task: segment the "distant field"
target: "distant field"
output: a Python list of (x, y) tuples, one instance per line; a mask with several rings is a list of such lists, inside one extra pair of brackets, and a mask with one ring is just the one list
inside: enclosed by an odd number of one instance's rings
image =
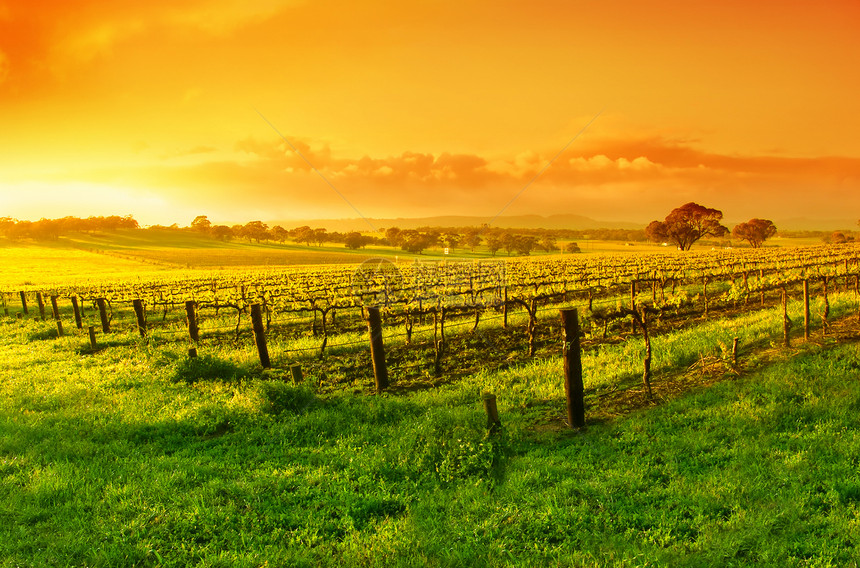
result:
[[(456, 249), (447, 257), (438, 249), (430, 249), (419, 255), (407, 253), (390, 247), (372, 246), (356, 251), (347, 249), (341, 244), (330, 244), (320, 247), (291, 243), (249, 243), (243, 240), (221, 242), (195, 233), (169, 230), (127, 230), (110, 233), (74, 234), (52, 242), (11, 242), (0, 238), (0, 262), (3, 268), (0, 278), (0, 286), (35, 286), (76, 280), (141, 278), (147, 275), (168, 276), (176, 274), (187, 274), (189, 270), (209, 270), (276, 267), (317, 264), (358, 264), (370, 258), (382, 256), (398, 260), (457, 258), (491, 258), (485, 246), (478, 246), (474, 252), (464, 249)], [(627, 243), (615, 241), (577, 240), (583, 254), (650, 254), (668, 252), (674, 249), (651, 243)], [(767, 245), (785, 247), (820, 244), (816, 239), (775, 239)], [(496, 258), (510, 258), (504, 251), (498, 251)], [(536, 251), (531, 256), (547, 256), (544, 252)], [(563, 249), (569, 241), (562, 241), (557, 244)], [(698, 247), (708, 249), (712, 245), (706, 244)]]
[(133, 279), (145, 273), (166, 272), (166, 267), (145, 264), (137, 260), (132, 260), (67, 248), (55, 248), (34, 245), (0, 246), (0, 287), (33, 286), (55, 284), (59, 282), (70, 283), (78, 280), (93, 279)]

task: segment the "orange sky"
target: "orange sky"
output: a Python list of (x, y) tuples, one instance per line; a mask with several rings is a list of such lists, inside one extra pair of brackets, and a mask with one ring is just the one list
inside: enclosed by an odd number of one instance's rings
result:
[[(860, 218), (860, 1), (735, 1), (419, 1), (155, 0), (139, 4), (101, 0), (0, 0), (0, 215), (18, 218), (132, 214), (143, 224), (187, 224), (200, 213), (220, 222), (316, 217), (357, 217), (354, 208), (369, 217), (451, 214), (494, 216), (592, 119), (598, 117), (504, 213), (575, 213), (598, 219), (647, 222), (690, 200), (723, 210), (727, 219)], [(303, 153), (336, 190), (312, 171), (261, 115)]]

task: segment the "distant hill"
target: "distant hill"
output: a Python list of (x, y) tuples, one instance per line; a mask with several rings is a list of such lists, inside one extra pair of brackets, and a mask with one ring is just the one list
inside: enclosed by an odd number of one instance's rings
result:
[(831, 219), (821, 220), (801, 218), (792, 218), (794, 219), (774, 220), (774, 223), (778, 229), (793, 231), (854, 231), (858, 230), (857, 219)]
[(640, 229), (645, 227), (640, 223), (599, 221), (584, 216), (569, 214), (546, 216), (534, 215), (504, 216), (493, 219), (487, 217), (469, 216), (441, 216), (414, 218), (327, 219), (289, 220), (276, 220), (266, 221), (269, 226), (280, 225), (287, 229), (307, 225), (313, 228), (323, 227), (330, 231), (360, 231), (365, 232), (371, 230), (371, 226), (377, 229), (396, 227), (403, 229), (413, 229), (424, 226), (451, 227), (480, 226), (491, 221), (490, 225), (494, 227), (520, 229), (533, 229), (537, 228), (582, 230), (604, 228), (627, 229)]

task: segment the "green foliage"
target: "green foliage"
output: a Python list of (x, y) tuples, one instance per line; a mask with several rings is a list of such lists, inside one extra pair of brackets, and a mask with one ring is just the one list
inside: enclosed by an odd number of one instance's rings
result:
[(214, 357), (210, 355), (205, 355), (198, 357), (188, 357), (180, 359), (176, 364), (172, 378), (173, 382), (183, 382), (190, 384), (202, 381), (232, 382), (247, 378), (252, 375), (248, 370), (230, 361)]
[(426, 413), (409, 432), (411, 448), (406, 448), (410, 468), (419, 476), (431, 475), (445, 483), (468, 479), (493, 481), (506, 447), (504, 435), (491, 435), (486, 428), (486, 418), (477, 413), (456, 412), (448, 408), (439, 408)]
[(39, 326), (39, 328), (28, 332), (27, 337), (27, 341), (39, 341), (56, 339), (60, 336), (56, 327), (45, 327)]
[(291, 385), (284, 382), (274, 381), (260, 381), (260, 391), (264, 402), (263, 411), (270, 414), (279, 415), (283, 413), (290, 414), (300, 414), (312, 408), (317, 402), (314, 392), (308, 387), (304, 385)]

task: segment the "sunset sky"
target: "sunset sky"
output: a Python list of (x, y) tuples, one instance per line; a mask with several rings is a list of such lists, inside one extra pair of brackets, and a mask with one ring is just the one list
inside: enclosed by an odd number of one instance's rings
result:
[[(142, 3), (101, 0), (0, 0), (0, 216), (21, 219), (133, 214), (142, 224), (188, 224), (199, 213), (224, 224), (264, 219), (478, 215), (493, 218), (504, 209), (504, 215), (573, 213), (601, 220), (647, 222), (690, 200), (723, 210), (727, 220), (860, 217), (860, 1), (738, 1), (448, 1), (154, 0)], [(542, 175), (530, 182), (569, 143)]]

